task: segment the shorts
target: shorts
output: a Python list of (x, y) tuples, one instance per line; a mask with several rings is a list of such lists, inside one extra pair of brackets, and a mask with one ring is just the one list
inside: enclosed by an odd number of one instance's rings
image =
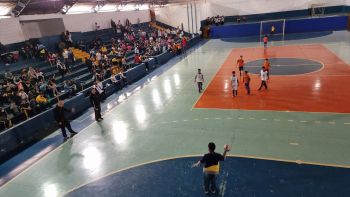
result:
[(244, 69), (243, 65), (242, 67), (239, 67), (239, 71), (243, 71)]

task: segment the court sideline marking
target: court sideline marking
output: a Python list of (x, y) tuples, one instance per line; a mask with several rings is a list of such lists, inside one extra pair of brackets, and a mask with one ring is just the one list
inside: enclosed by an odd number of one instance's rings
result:
[[(92, 179), (69, 190), (61, 196), (65, 196), (70, 193), (82, 187), (95, 182), (99, 180), (114, 174), (118, 173), (135, 168), (146, 165), (159, 162), (184, 158), (192, 158), (190, 157), (199, 158), (203, 156), (203, 155), (196, 154), (194, 155), (188, 155), (178, 156), (160, 159), (149, 161), (134, 165), (118, 170), (112, 171), (106, 174), (96, 178)], [(283, 159), (268, 157), (260, 157), (251, 155), (229, 154), (228, 153), (227, 157), (235, 158), (233, 157), (239, 158), (254, 159), (263, 160), (274, 161), (304, 165), (310, 165), (328, 167), (350, 169), (350, 165), (341, 165), (324, 163), (314, 162), (307, 162), (300, 160), (291, 160)]]

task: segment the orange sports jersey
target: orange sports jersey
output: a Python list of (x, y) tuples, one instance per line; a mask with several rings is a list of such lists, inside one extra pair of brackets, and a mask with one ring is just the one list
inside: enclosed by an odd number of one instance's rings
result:
[(270, 69), (270, 62), (264, 62), (263, 67), (265, 67), (265, 69)]
[(250, 82), (250, 78), (249, 74), (244, 74), (243, 81), (245, 83), (249, 83)]
[(263, 42), (267, 43), (268, 41), (268, 37), (264, 37), (263, 40)]
[(238, 58), (237, 63), (239, 67), (243, 67), (244, 65), (244, 60), (243, 59), (239, 59)]

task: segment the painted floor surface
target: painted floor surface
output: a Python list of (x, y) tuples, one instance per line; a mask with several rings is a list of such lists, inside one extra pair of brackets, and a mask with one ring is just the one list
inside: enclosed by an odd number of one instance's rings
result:
[[(311, 163), (326, 164), (336, 167), (350, 167), (350, 114), (264, 111), (234, 110), (199, 109), (193, 107), (200, 97), (194, 83), (194, 78), (197, 68), (201, 68), (205, 76), (205, 88), (229, 56), (233, 49), (259, 47), (261, 43), (251, 42), (243, 42), (211, 40), (188, 55), (166, 72), (138, 90), (131, 96), (127, 94), (120, 95), (115, 102), (125, 100), (104, 115), (104, 121), (97, 123), (92, 123), (71, 140), (51, 152), (22, 173), (0, 188), (0, 196), (11, 197), (31, 196), (35, 197), (50, 196), (62, 196), (71, 190), (106, 175), (128, 167), (165, 158), (180, 157), (188, 155), (201, 155), (207, 151), (207, 142), (214, 141), (220, 148), (225, 144), (230, 144), (233, 148), (231, 154), (244, 156), (307, 162)], [(348, 66), (350, 62), (350, 32), (335, 32), (326, 36), (299, 40), (291, 40), (280, 42), (272, 42), (271, 46), (293, 46), (307, 44), (321, 46), (332, 53)], [(328, 100), (344, 100), (347, 95), (335, 93), (338, 97), (330, 96)], [(300, 181), (307, 180), (311, 177), (296, 177)], [(281, 98), (279, 102), (288, 104), (289, 100)], [(273, 87), (266, 95), (273, 94)], [(330, 86), (344, 85), (336, 83)], [(199, 183), (192, 187), (200, 187)], [(201, 188), (194, 188), (199, 192)], [(344, 108), (349, 107), (344, 104)]]
[[(198, 108), (231, 109), (256, 110), (297, 111), (308, 112), (319, 112), (350, 113), (350, 85), (350, 68), (347, 64), (325, 47), (321, 45), (313, 45), (308, 45), (278, 46), (273, 46), (266, 49), (262, 48), (251, 48), (233, 49), (224, 63), (206, 89), (198, 102), (194, 107)], [(272, 58), (270, 79), (268, 83), (269, 91), (258, 91), (261, 81), (259, 75), (251, 75), (251, 83), (252, 95), (246, 95), (246, 91), (241, 79), (241, 84), (238, 91), (240, 96), (232, 99), (231, 73), (234, 69), (238, 73), (235, 60), (239, 58), (243, 54), (243, 59), (248, 63), (267, 58)], [(295, 63), (295, 68), (281, 65), (281, 62), (285, 64), (286, 58), (291, 63)], [(307, 61), (317, 62), (323, 66), (316, 65), (316, 70), (314, 67), (315, 63), (311, 64)], [(250, 64), (246, 67), (250, 70)]]
[[(348, 197), (350, 190), (347, 183), (350, 178), (350, 169), (291, 163), (287, 162), (245, 158), (230, 157), (220, 164), (221, 172), (217, 179), (217, 192), (209, 196), (235, 196), (239, 197), (254, 196), (258, 197), (273, 196), (332, 196), (336, 190), (336, 196), (341, 197)], [(166, 196), (171, 197), (186, 196), (193, 197), (208, 196), (204, 193), (202, 184), (203, 180), (202, 168), (191, 168), (192, 164), (200, 159), (200, 157), (186, 157), (156, 162), (139, 166), (122, 171), (114, 173), (71, 191), (64, 196), (69, 197), (86, 197), (109, 196), (131, 197), (135, 196), (156, 197), (162, 197)]]

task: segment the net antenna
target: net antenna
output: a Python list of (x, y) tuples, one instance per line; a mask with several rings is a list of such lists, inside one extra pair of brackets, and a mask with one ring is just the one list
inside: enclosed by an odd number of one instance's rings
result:
[(312, 17), (323, 16), (325, 13), (325, 9), (327, 5), (326, 4), (326, 0), (316, 0), (312, 1), (309, 8), (311, 9), (311, 15)]
[(285, 33), (286, 21), (285, 19), (279, 19), (275, 20), (271, 20), (261, 21), (260, 24), (260, 43), (265, 35), (270, 36), (277, 36), (282, 37), (282, 40), (284, 40)]

